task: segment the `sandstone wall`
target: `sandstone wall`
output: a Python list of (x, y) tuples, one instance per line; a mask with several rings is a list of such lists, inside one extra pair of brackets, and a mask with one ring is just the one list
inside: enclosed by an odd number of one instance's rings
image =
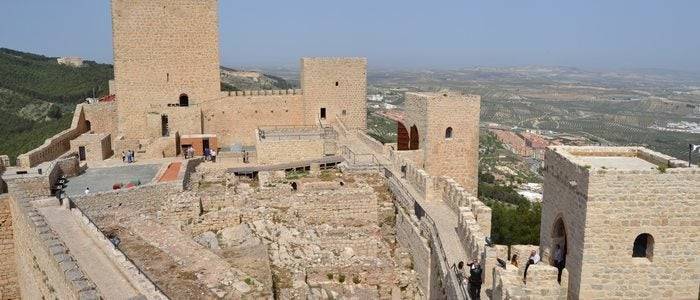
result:
[(256, 128), (268, 126), (305, 125), (301, 91), (258, 91), (234, 92), (231, 96), (227, 96), (214, 101), (207, 102), (202, 104), (203, 132), (216, 134), (221, 146), (231, 146), (235, 144), (251, 146), (256, 144)]
[[(700, 168), (671, 168), (663, 174), (657, 170), (639, 171), (609, 171), (599, 170), (591, 171), (588, 189), (587, 214), (585, 231), (584, 258), (581, 273), (580, 298), (623, 298), (652, 299), (660, 297), (671, 299), (697, 299), (700, 274), (700, 241), (696, 236), (700, 231)], [(632, 249), (636, 237), (645, 232), (654, 238), (652, 259), (632, 257)], [(611, 269), (617, 270), (614, 274), (609, 274)]]
[(326, 108), (326, 120), (331, 124), (335, 123), (336, 117), (340, 118), (349, 129), (366, 129), (366, 70), (367, 60), (363, 58), (301, 58), (301, 86), (304, 92), (305, 124), (317, 124), (320, 117), (320, 108)]
[[(472, 95), (460, 95), (447, 92), (443, 93), (406, 93), (406, 120), (405, 124), (410, 134), (412, 126), (416, 126), (418, 135), (420, 149), (424, 151), (424, 169), (433, 176), (449, 176), (461, 184), (463, 188), (476, 195), (477, 183), (479, 131), (480, 96)], [(448, 127), (451, 129), (451, 137), (447, 136)], [(410, 136), (411, 140), (417, 137)]]
[(306, 223), (319, 225), (324, 224), (352, 226), (360, 226), (377, 223), (378, 217), (378, 207), (376, 195), (371, 188), (361, 189), (347, 189), (341, 188), (336, 190), (314, 191), (309, 191), (295, 194), (296, 204), (290, 208), (295, 210), (298, 216), (308, 222)]
[(42, 145), (24, 154), (19, 155), (17, 159), (17, 166), (25, 169), (34, 167), (44, 162), (47, 162), (58, 158), (70, 150), (70, 140), (74, 139), (87, 131), (87, 126), (85, 120), (85, 115), (83, 111), (83, 104), (79, 104), (76, 108), (70, 128), (63, 131), (46, 140)]
[(117, 137), (118, 132), (117, 119), (117, 106), (116, 101), (112, 101), (108, 102), (101, 102), (90, 104), (84, 104), (83, 109), (86, 121), (90, 123), (90, 128), (89, 132), (98, 133), (107, 133), (111, 135), (111, 137)]
[(570, 163), (563, 157), (550, 149), (547, 149), (545, 155), (545, 164), (541, 220), (540, 239), (540, 254), (544, 262), (550, 263), (554, 254), (555, 240), (554, 233), (554, 226), (556, 221), (561, 219), (566, 230), (567, 251), (566, 260), (566, 267), (569, 272), (569, 285), (568, 290), (571, 295), (579, 295), (579, 285), (581, 278), (582, 263), (584, 258), (584, 230), (588, 222), (586, 218), (587, 211), (588, 171), (584, 168)]
[(399, 246), (408, 250), (413, 260), (413, 268), (417, 273), (421, 283), (421, 289), (424, 294), (429, 295), (431, 291), (431, 250), (429, 246), (429, 241), (421, 235), (420, 229), (418, 227), (418, 219), (403, 210), (403, 208), (399, 208), (396, 217), (396, 239)]
[(20, 288), (21, 298), (30, 299), (98, 299), (99, 295), (93, 282), (87, 278), (58, 236), (50, 230), (46, 221), (31, 204), (31, 199), (13, 194), (11, 202), (12, 217), (15, 254), (18, 278), (18, 284)]
[(4, 196), (0, 196), (0, 299), (19, 299), (19, 289), (16, 270), (14, 241), (12, 219), (10, 208), (10, 197), (6, 195)]
[(111, 147), (111, 136), (108, 134), (105, 135), (101, 134), (82, 134), (79, 138), (70, 141), (71, 148), (70, 151), (78, 153), (80, 147), (84, 147), (85, 151), (86, 161), (101, 161), (111, 157), (114, 153)]
[(148, 138), (146, 113), (151, 105), (164, 106), (170, 103), (178, 103), (180, 94), (188, 94), (190, 105), (218, 98), (220, 94), (218, 19), (218, 0), (191, 1), (185, 0), (162, 0), (146, 1), (112, 0), (112, 17), (115, 83), (113, 92), (117, 95), (119, 132), (127, 138)]
[(260, 164), (272, 164), (317, 159), (324, 157), (324, 140), (319, 138), (302, 140), (279, 140), (263, 139), (257, 138), (256, 148), (257, 162)]
[(141, 186), (133, 188), (78, 196), (72, 199), (85, 215), (96, 222), (101, 224), (104, 219), (115, 221), (125, 220), (141, 214), (148, 214), (152, 215), (159, 211), (163, 203), (172, 196), (182, 191), (181, 183), (175, 182), (159, 183)]

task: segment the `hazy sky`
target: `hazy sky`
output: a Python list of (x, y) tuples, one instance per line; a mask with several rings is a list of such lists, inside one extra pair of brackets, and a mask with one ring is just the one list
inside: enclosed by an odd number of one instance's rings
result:
[[(504, 0), (457, 1), (427, 0), (353, 0), (347, 1), (291, 0), (220, 0), (220, 32), (222, 65), (233, 66), (270, 65), (296, 66), (300, 56), (366, 56), (371, 67), (426, 67), (447, 68), (467, 66), (544, 65), (560, 65), (590, 68), (629, 68), (650, 67), (700, 71), (700, 0), (554, 0), (550, 1)], [(0, 0), (0, 46), (54, 56), (74, 55), (104, 62), (112, 62), (111, 37), (111, 24), (108, 0)]]

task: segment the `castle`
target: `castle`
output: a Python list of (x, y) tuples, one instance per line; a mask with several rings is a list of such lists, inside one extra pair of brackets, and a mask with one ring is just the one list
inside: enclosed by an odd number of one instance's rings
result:
[[(482, 296), (494, 299), (600, 299), (619, 298), (652, 299), (697, 299), (699, 290), (700, 168), (642, 147), (553, 147), (546, 150), (540, 245), (489, 245), (492, 210), (477, 198), (480, 96), (448, 92), (406, 93), (405, 117), (396, 119), (398, 143), (383, 144), (366, 134), (367, 61), (363, 58), (301, 58), (301, 89), (221, 92), (219, 61), (218, 0), (112, 0), (115, 79), (110, 84), (111, 101), (78, 105), (70, 128), (47, 140), (42, 146), (18, 157), (18, 166), (9, 166), (7, 159), (0, 159), (0, 193), (6, 184), (8, 193), (0, 196), (0, 299), (33, 298), (83, 299), (126, 298), (167, 299), (158, 285), (107, 233), (103, 221), (131, 222), (135, 233), (155, 239), (180, 236), (184, 227), (199, 232), (241, 223), (244, 215), (218, 207), (209, 219), (201, 219), (210, 199), (177, 202), (200, 176), (202, 158), (182, 158), (184, 151), (192, 146), (200, 157), (206, 148), (219, 149), (221, 159), (234, 162), (216, 182), (236, 181), (228, 175), (252, 176), (263, 193), (292, 195), (298, 188), (325, 193), (350, 189), (345, 182), (307, 183), (301, 180), (287, 184), (283, 170), (303, 170), (318, 173), (321, 167), (340, 167), (344, 173), (381, 175), (391, 195), (396, 245), (410, 252), (410, 264), (418, 279), (421, 299), (469, 299), (451, 266), (477, 257), (484, 269)], [(137, 187), (72, 194), (68, 191), (88, 173), (114, 164), (127, 169), (118, 157), (126, 150), (135, 150), (138, 158), (157, 166), (148, 181)], [(196, 279), (210, 284), (205, 287), (216, 298), (244, 298), (264, 286), (221, 260), (212, 273), (200, 272)], [(347, 213), (368, 222), (378, 217), (363, 210), (377, 204), (365, 198), (308, 199), (306, 218), (330, 222)], [(151, 244), (182, 262), (200, 267), (171, 241)], [(565, 265), (560, 283), (552, 258), (557, 245), (564, 249)], [(179, 242), (216, 263), (222, 258), (185, 238)], [(308, 288), (308, 298), (323, 298), (324, 293), (313, 294), (308, 273), (286, 289)], [(529, 267), (527, 285), (521, 281), (529, 251), (539, 251), (543, 261)], [(521, 267), (498, 265), (517, 252)], [(160, 237), (147, 231), (163, 227), (168, 234)], [(325, 290), (339, 287), (315, 278)], [(401, 297), (399, 287), (390, 296)]]

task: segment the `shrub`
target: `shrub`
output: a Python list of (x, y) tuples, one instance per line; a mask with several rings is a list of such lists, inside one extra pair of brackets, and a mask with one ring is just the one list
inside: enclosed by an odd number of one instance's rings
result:
[(334, 276), (332, 273), (327, 273), (326, 276), (329, 280), (332, 280)]
[(352, 280), (354, 284), (359, 284), (361, 282), (360, 278), (356, 275), (354, 275), (353, 278), (353, 280)]
[(340, 283), (344, 283), (346, 278), (347, 277), (343, 274), (341, 274), (338, 276), (338, 280)]

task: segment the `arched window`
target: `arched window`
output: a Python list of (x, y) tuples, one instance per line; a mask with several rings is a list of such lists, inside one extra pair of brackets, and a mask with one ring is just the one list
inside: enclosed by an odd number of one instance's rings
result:
[(179, 105), (183, 107), (185, 107), (189, 106), (189, 99), (188, 95), (183, 93), (179, 97)]
[(644, 233), (637, 236), (634, 242), (633, 246), (633, 250), (632, 257), (645, 257), (651, 260), (653, 256), (653, 251), (654, 241), (653, 236), (647, 233)]
[(445, 132), (445, 139), (449, 139), (453, 137), (453, 131), (452, 127), (448, 127)]

